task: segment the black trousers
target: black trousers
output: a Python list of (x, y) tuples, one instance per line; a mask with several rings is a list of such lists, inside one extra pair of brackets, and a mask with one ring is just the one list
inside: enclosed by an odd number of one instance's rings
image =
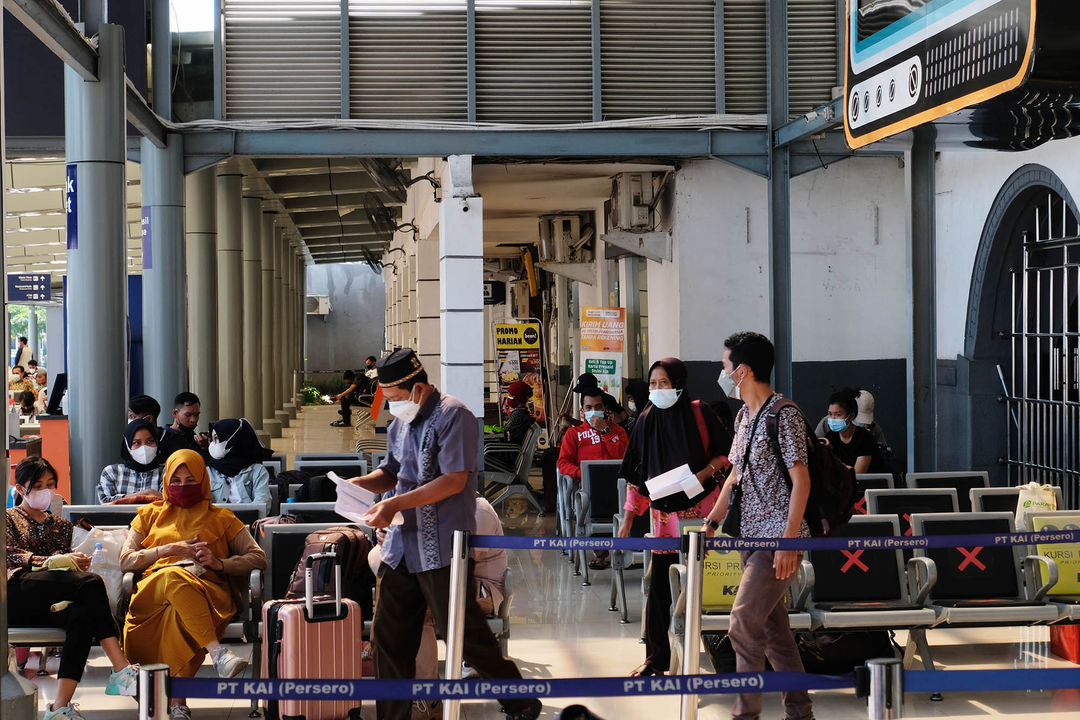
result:
[(342, 417), (343, 422), (347, 424), (351, 424), (351, 408), (358, 403), (356, 394), (351, 393), (341, 399), (339, 413)]
[[(99, 576), (85, 572), (52, 570), (32, 571), (26, 570), (14, 576), (8, 583), (8, 601), (9, 623), (13, 625), (59, 627), (67, 631), (57, 678), (81, 681), (91, 647), (105, 638), (118, 637), (118, 629), (111, 612), (105, 585)], [(51, 605), (64, 600), (71, 601), (71, 605), (56, 614), (49, 609)]]
[(669, 568), (679, 560), (679, 553), (652, 553), (651, 581), (646, 602), (645, 633), (646, 661), (655, 668), (667, 672), (671, 659), (668, 633), (671, 617), (671, 607), (672, 601), (669, 580)]
[[(383, 563), (379, 572), (381, 582), (372, 633), (375, 656), (376, 676), (381, 679), (402, 679), (415, 677), (415, 660), (419, 648), (426, 610), (431, 609), (437, 635), (445, 639), (448, 625), (450, 575), (450, 566), (414, 574), (406, 568), (404, 560), (395, 569)], [(498, 643), (488, 627), (483, 613), (477, 604), (472, 562), (470, 560), (466, 594), (463, 659), (484, 678), (521, 678), (520, 672), (512, 660), (503, 657)], [(377, 704), (377, 717), (381, 720), (408, 720), (411, 716), (411, 702), (379, 700)], [(531, 701), (523, 699), (508, 699), (499, 701), (505, 712), (511, 713), (526, 709)]]

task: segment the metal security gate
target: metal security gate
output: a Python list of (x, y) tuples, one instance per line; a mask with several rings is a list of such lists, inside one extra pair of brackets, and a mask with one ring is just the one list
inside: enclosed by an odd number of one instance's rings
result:
[(1035, 482), (1062, 486), (1066, 508), (1080, 508), (1080, 320), (1076, 311), (1080, 285), (1080, 230), (1075, 213), (1058, 194), (1048, 190), (1032, 201), (1021, 223), (1022, 265), (1012, 269), (1012, 354), (1008, 457), (1010, 485)]

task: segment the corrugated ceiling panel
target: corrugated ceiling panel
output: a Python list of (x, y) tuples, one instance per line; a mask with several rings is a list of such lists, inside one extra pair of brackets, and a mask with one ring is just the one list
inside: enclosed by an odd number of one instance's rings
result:
[(676, 114), (681, 115), (711, 114), (715, 112), (715, 47), (714, 24), (715, 3), (711, 0), (600, 0), (603, 116), (607, 119)]
[(765, 113), (767, 101), (766, 28), (766, 0), (724, 0), (725, 110), (730, 113)]
[(476, 0), (476, 17), (477, 120), (509, 122), (567, 122), (592, 120), (591, 0), (575, 0), (557, 5), (540, 5), (512, 0)]
[(350, 117), (373, 119), (424, 119), (467, 120), (467, 21), (465, 0), (391, 1), (349, 0)]
[(837, 11), (836, 0), (789, 0), (789, 106), (792, 116), (801, 115), (831, 100), (833, 87), (839, 84), (837, 77)]
[(280, 118), (324, 118), (340, 116), (340, 3), (333, 0), (223, 0), (225, 71), (225, 114), (227, 119)]

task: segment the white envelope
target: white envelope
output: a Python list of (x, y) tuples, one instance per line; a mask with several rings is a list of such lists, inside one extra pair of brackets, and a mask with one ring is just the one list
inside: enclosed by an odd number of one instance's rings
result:
[[(335, 483), (337, 491), (337, 499), (334, 512), (350, 520), (363, 524), (363, 517), (377, 501), (374, 493), (344, 479), (331, 470), (326, 476)], [(391, 524), (402, 524), (405, 518), (398, 512), (393, 519)]]
[(703, 488), (687, 464), (685, 464), (646, 481), (646, 485), (651, 499), (660, 499), (679, 492), (684, 492), (690, 499), (702, 492)]

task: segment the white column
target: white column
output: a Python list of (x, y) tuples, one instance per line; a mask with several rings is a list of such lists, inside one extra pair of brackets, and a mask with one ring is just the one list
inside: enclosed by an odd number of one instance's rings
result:
[(463, 401), (478, 418), (483, 418), (483, 315), (482, 268), (483, 246), (482, 200), (475, 192), (472, 185), (472, 156), (449, 156), (446, 181), (443, 188), (444, 199), (440, 206), (440, 295), (442, 384), (445, 391)]
[(261, 430), (263, 417), (260, 372), (262, 356), (262, 221), (262, 197), (245, 196), (242, 201), (243, 228), (242, 233), (242, 258), (243, 318), (242, 343), (244, 348), (243, 359), (243, 415), (257, 432)]
[(286, 401), (285, 376), (287, 364), (285, 314), (284, 310), (285, 296), (285, 275), (284, 268), (285, 254), (284, 247), (287, 243), (283, 228), (278, 227), (274, 237), (273, 327), (273, 357), (272, 380), (274, 387), (274, 415), (284, 428), (289, 427), (289, 415), (284, 406)]
[(262, 330), (260, 358), (261, 366), (258, 378), (262, 393), (263, 428), (271, 438), (280, 438), (282, 434), (281, 422), (274, 415), (275, 406), (274, 379), (273, 365), (276, 346), (273, 341), (274, 335), (274, 269), (276, 262), (274, 251), (275, 218), (276, 212), (264, 211), (262, 215), (260, 244), (262, 260), (261, 267), (261, 299), (262, 309), (261, 326)]
[[(218, 369), (215, 362), (217, 341), (216, 220), (215, 172), (213, 168), (206, 168), (185, 176), (186, 206), (185, 212), (187, 271), (187, 291), (190, 382), (188, 389), (200, 398), (201, 417), (198, 429), (206, 432), (210, 419), (218, 417)], [(173, 397), (159, 399), (163, 407), (171, 414)]]
[[(216, 357), (218, 373), (227, 366), (243, 368), (242, 265), (242, 217), (241, 206), (243, 174), (225, 171), (216, 177), (217, 253), (217, 273), (218, 303), (214, 313), (218, 318)], [(243, 416), (243, 383), (231, 382), (219, 382), (219, 411), (217, 417), (210, 416), (210, 421), (226, 418), (238, 418)]]
[(425, 239), (418, 242), (416, 259), (417, 269), (416, 291), (417, 341), (416, 351), (427, 372), (432, 383), (442, 388), (441, 346), (440, 282), (439, 278), (440, 268), (439, 241), (435, 239)]

